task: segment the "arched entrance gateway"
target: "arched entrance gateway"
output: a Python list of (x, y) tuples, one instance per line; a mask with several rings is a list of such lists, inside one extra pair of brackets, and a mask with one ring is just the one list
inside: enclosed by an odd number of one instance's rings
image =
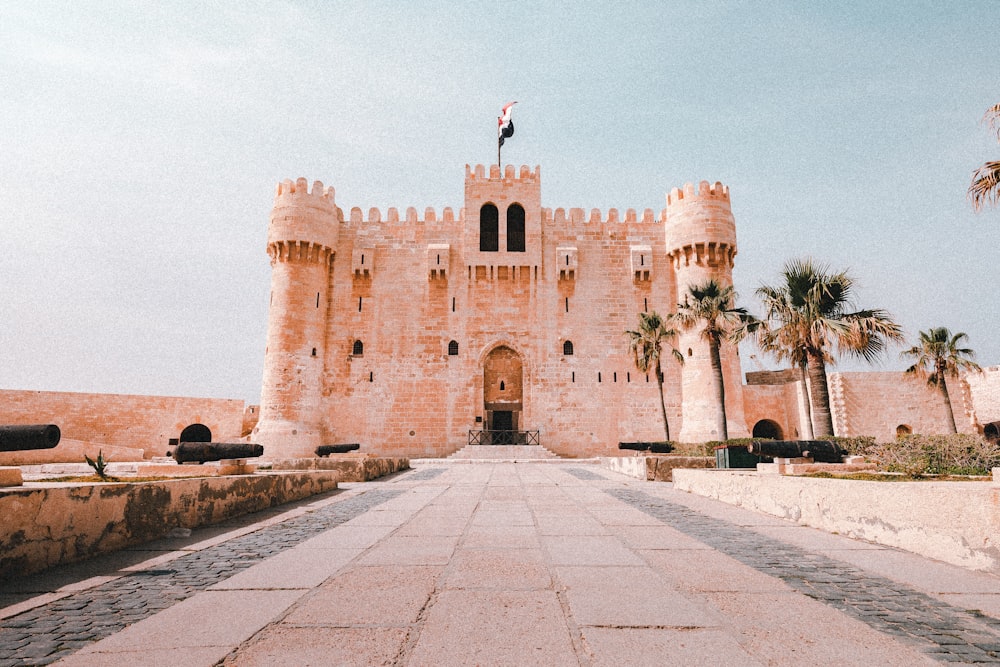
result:
[(519, 432), (523, 410), (523, 369), (520, 354), (506, 346), (499, 346), (491, 351), (484, 360), (483, 375), (483, 390), (485, 426), (489, 437), (484, 439), (483, 444), (522, 444)]

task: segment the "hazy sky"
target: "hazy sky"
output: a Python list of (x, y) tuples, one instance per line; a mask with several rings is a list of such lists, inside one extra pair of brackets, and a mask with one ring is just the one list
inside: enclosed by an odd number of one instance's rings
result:
[[(335, 186), (340, 207), (462, 207), (464, 165), (495, 161), (496, 117), (504, 103), (515, 99), (515, 135), (504, 147), (504, 163), (541, 165), (544, 207), (663, 209), (666, 191), (687, 181), (719, 180), (731, 186), (739, 249), (734, 277), (743, 305), (760, 314), (752, 292), (762, 282), (775, 282), (784, 261), (807, 255), (857, 277), (859, 306), (887, 308), (911, 336), (934, 325), (967, 332), (982, 365), (1000, 364), (999, 209), (974, 214), (964, 194), (974, 167), (1000, 156), (995, 134), (978, 121), (999, 98), (997, 2), (525, 2), (58, 2), (10, 0), (0, 10), (0, 388), (228, 397), (258, 402), (264, 352), (270, 269), (265, 250), (267, 220), (277, 181), (303, 176)], [(894, 349), (880, 368), (903, 368)]]

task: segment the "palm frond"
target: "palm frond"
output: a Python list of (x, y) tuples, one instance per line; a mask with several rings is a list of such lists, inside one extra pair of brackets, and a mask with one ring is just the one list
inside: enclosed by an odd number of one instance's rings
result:
[(1000, 203), (1000, 161), (989, 161), (975, 171), (972, 177), (972, 181), (968, 189), (967, 195), (971, 201), (975, 211), (980, 211), (987, 204), (994, 206)]

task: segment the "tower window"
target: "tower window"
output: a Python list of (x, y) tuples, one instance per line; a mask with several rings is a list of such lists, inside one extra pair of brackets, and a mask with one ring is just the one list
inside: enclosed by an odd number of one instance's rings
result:
[(353, 356), (363, 356), (364, 351), (364, 347), (363, 342), (359, 340), (355, 340), (353, 344), (352, 353)]
[(563, 345), (563, 354), (566, 356), (570, 356), (574, 354), (574, 347), (572, 341), (566, 340)]
[(457, 356), (459, 352), (459, 345), (457, 341), (451, 340), (448, 345), (448, 356)]
[(311, 352), (311, 356), (316, 357), (317, 355), (317, 348), (313, 347)]
[(499, 215), (497, 207), (492, 204), (486, 204), (482, 206), (480, 213), (480, 251), (485, 252), (497, 252), (499, 249)]
[(521, 205), (515, 203), (508, 207), (507, 212), (507, 252), (525, 252), (525, 211)]

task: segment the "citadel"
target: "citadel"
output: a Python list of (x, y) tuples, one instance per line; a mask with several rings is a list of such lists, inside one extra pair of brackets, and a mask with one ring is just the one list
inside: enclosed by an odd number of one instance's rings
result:
[[(142, 447), (147, 457), (161, 455), (169, 442), (187, 438), (246, 439), (264, 445), (267, 458), (312, 457), (319, 444), (358, 443), (362, 452), (403, 457), (444, 457), (470, 444), (532, 443), (567, 457), (618, 455), (618, 442), (664, 438), (656, 379), (636, 370), (624, 331), (637, 328), (640, 312), (671, 313), (690, 286), (710, 278), (731, 286), (738, 246), (729, 188), (704, 181), (669, 190), (663, 210), (543, 208), (540, 168), (466, 165), (462, 207), (456, 210), (341, 209), (333, 188), (301, 178), (277, 184), (266, 245), (272, 271), (260, 406), (227, 399), (0, 390), (0, 422), (15, 423), (58, 422), (67, 438), (101, 446), (120, 459), (131, 454), (113, 448)], [(871, 435), (885, 442), (903, 433), (944, 433), (947, 413), (938, 393), (919, 380), (904, 380), (901, 372), (835, 372), (828, 377), (836, 436)], [(723, 346), (729, 437), (810, 438), (806, 393), (797, 370), (742, 372), (737, 348)], [(664, 359), (664, 394), (672, 438), (684, 442), (715, 441), (709, 353), (697, 332), (686, 332), (673, 341), (685, 363)], [(1000, 366), (948, 382), (959, 432), (974, 433), (1000, 418)]]
[[(305, 456), (326, 442), (357, 442), (397, 456), (443, 456), (501, 430), (566, 456), (614, 455), (619, 441), (663, 439), (656, 379), (636, 370), (623, 332), (636, 327), (639, 312), (672, 312), (689, 287), (710, 278), (730, 286), (738, 242), (728, 187), (716, 182), (672, 188), (661, 211), (543, 208), (540, 168), (466, 165), (463, 208), (424, 212), (352, 208), (347, 215), (336, 204), (333, 188), (301, 179), (278, 184), (266, 248), (272, 264), (272, 285), (259, 422), (251, 438), (287, 456)], [(900, 432), (941, 432), (944, 407), (921, 383), (902, 383), (899, 373), (833, 373), (830, 381), (837, 434), (868, 434), (890, 439)], [(743, 384), (737, 348), (723, 349), (729, 436), (810, 437), (803, 385), (791, 372), (752, 372)], [(715, 441), (708, 347), (695, 331), (676, 339), (684, 364), (664, 363), (664, 391), (673, 438), (683, 441)], [(961, 430), (974, 431), (978, 420), (969, 381), (954, 390)]]

